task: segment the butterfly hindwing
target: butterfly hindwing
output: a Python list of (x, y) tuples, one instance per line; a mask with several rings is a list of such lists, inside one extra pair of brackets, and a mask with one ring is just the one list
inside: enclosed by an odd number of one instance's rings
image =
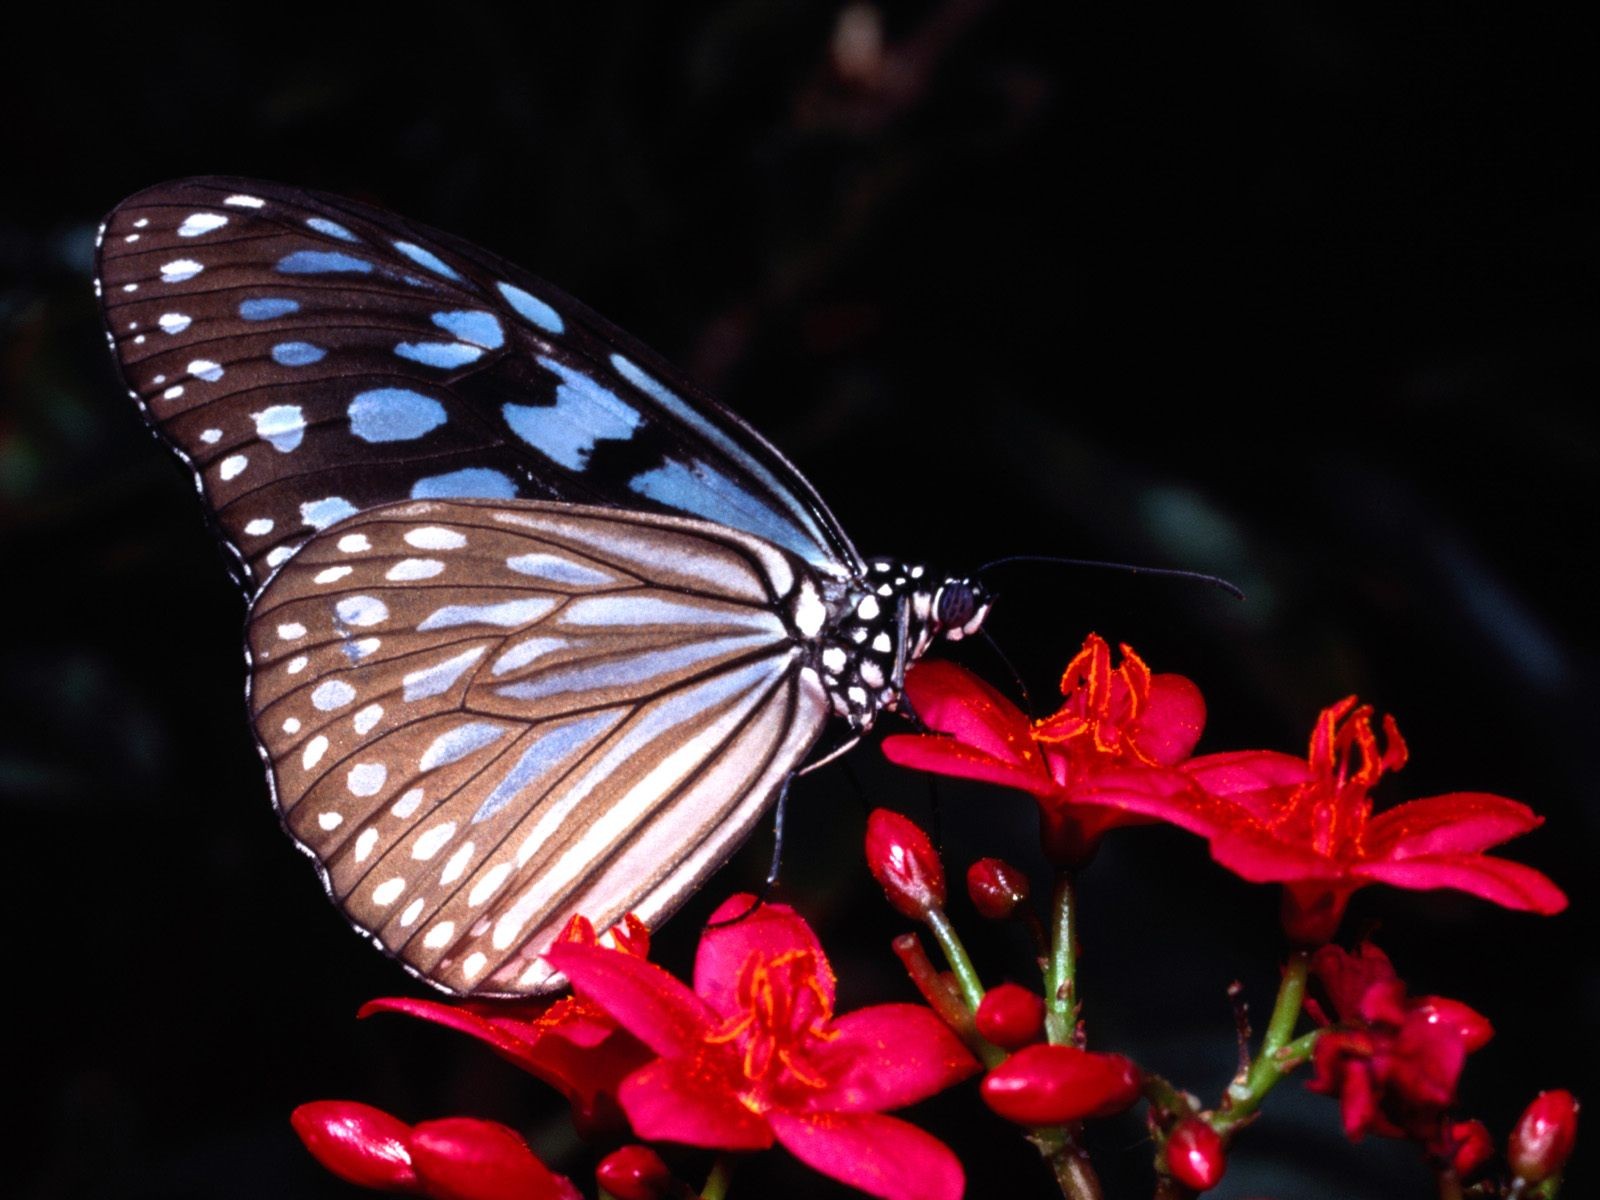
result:
[(285, 826), (319, 863), (330, 893), (351, 919), (415, 972), (452, 991), (512, 995), (544, 990), (554, 982), (538, 956), (574, 912), (604, 928), (632, 910), (654, 925), (731, 853), (822, 730), (828, 704), (787, 616), (798, 593), (818, 586), (807, 564), (759, 539), (704, 522), (549, 503), (411, 502), (377, 507), (316, 535), (277, 572), (251, 608), (251, 707)]
[(132, 393), (162, 436), (188, 462), (252, 590), (315, 532), (376, 505), (418, 498), (552, 499), (705, 518), (760, 536), (826, 571), (860, 571), (860, 557), (812, 488), (773, 446), (646, 349), (558, 290), (468, 243), (356, 202), (260, 181), (199, 178), (149, 188), (117, 206), (101, 232), (98, 279), (109, 337)]

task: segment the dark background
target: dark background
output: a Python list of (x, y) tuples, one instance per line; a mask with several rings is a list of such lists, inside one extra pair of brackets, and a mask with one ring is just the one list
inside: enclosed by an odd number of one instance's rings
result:
[[(850, 29), (882, 25), (883, 52), (840, 35), (839, 9), (826, 2), (495, 6), (458, 0), (417, 15), (333, 6), (56, 6), (36, 33), (14, 30), (6, 76), (0, 302), (0, 777), (9, 1026), (6, 1192), (21, 1197), (348, 1197), (303, 1154), (285, 1119), (298, 1101), (347, 1095), (418, 1120), (462, 1112), (511, 1122), (588, 1190), (590, 1165), (553, 1094), (463, 1038), (396, 1018), (354, 1021), (362, 1000), (419, 989), (349, 933), (273, 820), (242, 705), (241, 600), (230, 586), (185, 474), (144, 430), (106, 355), (88, 281), (94, 223), (126, 193), (167, 177), (218, 171), (278, 178), (369, 199), (478, 241), (550, 278), (685, 366), (798, 460), (864, 549), (968, 566), (1008, 552), (1052, 552), (1220, 571), (1251, 593), (1243, 606), (1199, 586), (1083, 571), (1012, 569), (990, 626), (1046, 708), (1060, 667), (1091, 628), (1200, 683), (1212, 713), (1203, 748), (1301, 748), (1318, 708), (1353, 690), (1399, 716), (1415, 760), (1379, 799), (1490, 789), (1530, 802), (1550, 824), (1511, 851), (1569, 889), (1575, 912), (1545, 920), (1448, 894), (1362, 893), (1349, 928), (1371, 921), (1413, 988), (1460, 997), (1493, 1018), (1499, 1034), (1467, 1067), (1464, 1106), (1501, 1134), (1539, 1087), (1594, 1088), (1595, 962), (1586, 926), (1595, 898), (1595, 472), (1599, 242), (1594, 31), (1530, 6), (1277, 4), (1070, 6), (966, 1), (857, 8)], [(1225, 985), (1239, 977), (1262, 1014), (1276, 979), (1275, 895), (1223, 876), (1193, 838), (1158, 829), (1120, 834), (1084, 882), (1084, 990), (1092, 1043), (1126, 1051), (1214, 1100), (1234, 1061)], [(927, 787), (868, 749), (796, 785), (785, 893), (818, 927), (840, 970), (843, 1007), (913, 996), (886, 945), (904, 926), (874, 894), (857, 851), (867, 804), (927, 814)], [(1341, 1141), (1334, 1104), (1292, 1081), (1242, 1141), (1219, 1197), (1426, 1197), (1432, 1186), (1409, 1146)], [(913, 1111), (962, 1153), (977, 1196), (1052, 1194), (1034, 1153), (965, 1094)], [(1000, 852), (1037, 868), (1030, 801), (992, 788), (940, 787), (950, 862)], [(1147, 1195), (1149, 1147), (1132, 1117), (1093, 1135), (1112, 1197)], [(709, 904), (761, 874), (764, 834), (658, 940), (661, 960), (682, 969)], [(733, 1195), (834, 1195), (822, 1179), (775, 1152), (748, 1163)], [(962, 898), (953, 907), (990, 979), (1025, 975), (1021, 944), (979, 923)], [(979, 646), (961, 657), (999, 683), (1006, 674)], [(1572, 1194), (1597, 1179), (1581, 1149)]]

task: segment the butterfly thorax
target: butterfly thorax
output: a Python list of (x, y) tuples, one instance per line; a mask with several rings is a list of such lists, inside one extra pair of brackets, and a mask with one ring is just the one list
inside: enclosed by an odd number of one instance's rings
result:
[(939, 579), (925, 567), (877, 557), (868, 561), (866, 571), (827, 597), (828, 617), (817, 639), (814, 666), (820, 676), (835, 714), (846, 719), (856, 733), (870, 729), (880, 711), (895, 709), (900, 703), (906, 670), (941, 637), (954, 641), (979, 631), (991, 603), (982, 585), (968, 579)]

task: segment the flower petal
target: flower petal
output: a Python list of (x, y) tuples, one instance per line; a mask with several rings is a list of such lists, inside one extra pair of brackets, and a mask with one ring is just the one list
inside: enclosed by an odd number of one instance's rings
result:
[(570, 996), (531, 1004), (493, 1005), (469, 1002), (454, 1005), (414, 998), (383, 998), (366, 1003), (357, 1014), (362, 1017), (382, 1012), (394, 1012), (417, 1017), (472, 1036), (489, 1045), (497, 1054), (561, 1091), (573, 1108), (574, 1123), (585, 1134), (625, 1124), (613, 1098), (620, 1080), (653, 1057), (651, 1051), (591, 1002)]
[(1140, 717), (1135, 740), (1142, 755), (1161, 765), (1173, 766), (1183, 761), (1192, 751), (1199, 739), (1205, 723), (1206, 709), (1203, 697), (1197, 686), (1185, 676), (1172, 673), (1152, 675), (1147, 708)]
[(412, 1136), (412, 1152), (417, 1172), (426, 1185), (426, 1194), (434, 1200), (581, 1200), (580, 1195), (568, 1180), (551, 1172), (534, 1154), (520, 1134), (499, 1123), (471, 1118), (449, 1118), (417, 1124)]
[(1373, 816), (1367, 826), (1366, 841), (1371, 857), (1396, 859), (1424, 855), (1476, 853), (1536, 829), (1544, 820), (1523, 804), (1498, 795), (1479, 793), (1455, 793), (1406, 802)]
[(1183, 770), (1188, 773), (1209, 793), (1223, 797), (1258, 792), (1262, 790), (1297, 786), (1310, 778), (1311, 772), (1304, 758), (1275, 751), (1254, 750), (1223, 752), (1198, 757), (1183, 763)]
[(306, 1147), (322, 1166), (342, 1179), (362, 1187), (395, 1191), (420, 1189), (409, 1147), (412, 1130), (407, 1124), (380, 1109), (359, 1102), (330, 1100), (302, 1104), (291, 1113), (291, 1125)]
[(774, 1111), (768, 1117), (779, 1140), (795, 1156), (818, 1171), (882, 1200), (961, 1200), (965, 1181), (960, 1161), (945, 1144), (919, 1128), (896, 1118), (866, 1113), (791, 1113)]
[(691, 1055), (702, 1049), (718, 1022), (714, 1012), (683, 984), (655, 964), (607, 949), (559, 943), (546, 953), (547, 960), (570, 979), (576, 992), (597, 1004), (656, 1053), (664, 1055)]
[(1058, 786), (1050, 776), (1043, 757), (1032, 745), (1017, 759), (1003, 759), (965, 744), (949, 736), (917, 734), (894, 734), (885, 738), (881, 745), (883, 754), (895, 764), (919, 770), (1022, 790), (1036, 796), (1048, 795)]
[(932, 1010), (916, 1004), (886, 1004), (860, 1009), (839, 1018), (829, 1027), (830, 1039), (814, 1056), (813, 1065), (828, 1084), (805, 1105), (809, 1111), (874, 1112), (902, 1107), (920, 1101), (977, 1072), (981, 1066), (953, 1031)]
[(1215, 862), (1249, 882), (1342, 881), (1350, 873), (1345, 864), (1317, 853), (1311, 849), (1278, 840), (1268, 834), (1249, 830), (1237, 830), (1212, 837), (1209, 850)]
[(921, 659), (906, 677), (905, 693), (918, 717), (928, 728), (954, 737), (959, 741), (1003, 760), (1014, 759), (1020, 752), (1031, 749), (1031, 724), (1026, 715), (989, 684), (953, 663), (936, 659)]
[(741, 1103), (730, 1081), (706, 1070), (704, 1064), (662, 1058), (641, 1068), (622, 1083), (619, 1098), (636, 1134), (644, 1140), (658, 1140), (726, 1150), (762, 1150), (772, 1145), (772, 1131), (765, 1120)]
[(1567, 908), (1567, 897), (1554, 882), (1537, 870), (1509, 860), (1478, 854), (1422, 856), (1387, 862), (1367, 862), (1354, 867), (1354, 873), (1364, 878), (1414, 890), (1448, 888), (1468, 892), (1507, 908), (1550, 915)]
[(762, 903), (757, 908), (757, 898), (744, 892), (729, 897), (713, 912), (701, 937), (696, 955), (694, 986), (696, 994), (723, 1018), (743, 1011), (735, 995), (740, 974), (752, 953), (772, 958), (792, 952), (810, 952), (817, 965), (817, 979), (824, 989), (830, 1008), (834, 998), (835, 980), (822, 946), (808, 923), (788, 905)]

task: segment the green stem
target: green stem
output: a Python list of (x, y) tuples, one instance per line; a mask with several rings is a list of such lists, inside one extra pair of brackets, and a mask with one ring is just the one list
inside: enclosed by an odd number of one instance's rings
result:
[(1047, 1127), (1033, 1130), (1030, 1138), (1050, 1167), (1065, 1200), (1104, 1200), (1101, 1186), (1087, 1155), (1078, 1145), (1071, 1131), (1066, 1127)]
[(1046, 1032), (1051, 1044), (1068, 1044), (1073, 1041), (1076, 1023), (1076, 902), (1073, 876), (1069, 870), (1063, 870), (1058, 877), (1052, 908), (1052, 942), (1045, 976)]
[(925, 921), (940, 947), (956, 978), (964, 1000), (970, 1010), (975, 1013), (985, 994), (985, 990), (963, 944), (947, 916), (940, 908), (928, 908), (925, 917)]
[(1286, 1075), (1310, 1056), (1320, 1031), (1313, 1031), (1291, 1041), (1303, 1006), (1309, 965), (1309, 951), (1294, 952), (1286, 965), (1271, 1017), (1260, 1049), (1243, 1078), (1229, 1086), (1224, 1107), (1210, 1118), (1213, 1129), (1226, 1137), (1255, 1114), (1268, 1093)]
[(734, 1159), (728, 1155), (721, 1155), (716, 1160), (701, 1192), (701, 1200), (725, 1200), (730, 1188), (734, 1165)]

